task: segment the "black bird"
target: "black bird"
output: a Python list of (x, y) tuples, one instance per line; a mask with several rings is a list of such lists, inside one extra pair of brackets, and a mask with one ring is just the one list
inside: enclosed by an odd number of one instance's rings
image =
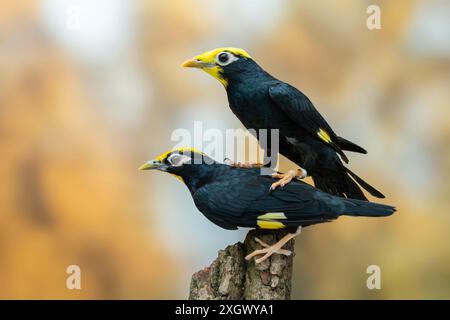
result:
[[(363, 148), (337, 135), (317, 110), (307, 96), (294, 87), (275, 78), (261, 68), (250, 56), (245, 50), (236, 48), (220, 48), (206, 52), (183, 63), (184, 67), (200, 68), (220, 81), (226, 89), (230, 108), (247, 129), (279, 129), (279, 152), (302, 168), (297, 171), (291, 170), (286, 174), (275, 176), (282, 179), (275, 183), (273, 187), (283, 186), (295, 177), (303, 178), (310, 174), (316, 187), (329, 193), (343, 197), (367, 200), (359, 185), (372, 195), (384, 199), (384, 195), (371, 186), (343, 165), (342, 160), (348, 164), (348, 160), (343, 150), (361, 153), (368, 153)], [(268, 141), (267, 153), (270, 154), (270, 141)]]
[(389, 216), (395, 211), (395, 207), (359, 200), (342, 198), (326, 193), (298, 180), (293, 181), (281, 189), (269, 190), (274, 178), (260, 174), (260, 168), (242, 168), (231, 166), (217, 162), (201, 152), (191, 148), (179, 148), (167, 152), (141, 166), (141, 170), (155, 169), (173, 174), (183, 182), (188, 188), (198, 209), (212, 222), (225, 229), (235, 229), (239, 227), (269, 229), (275, 229), (288, 228), (289, 233), (277, 243), (271, 246), (257, 240), (265, 249), (257, 250), (246, 257), (248, 259), (261, 254), (265, 255), (255, 261), (259, 263), (274, 253), (289, 255), (290, 251), (282, 249), (283, 245), (299, 233), (302, 227), (334, 220), (342, 215), (376, 217)]

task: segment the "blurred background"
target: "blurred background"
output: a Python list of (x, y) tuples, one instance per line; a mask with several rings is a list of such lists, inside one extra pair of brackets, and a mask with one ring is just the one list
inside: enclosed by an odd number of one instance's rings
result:
[[(398, 213), (387, 219), (344, 218), (329, 224), (308, 228), (297, 238), (293, 299), (376, 298), (450, 298), (450, 68), (450, 4), (447, 0), (397, 1), (312, 1), (263, 0), (173, 1), (82, 0), (2, 1), (0, 13), (0, 258), (0, 298), (145, 298), (187, 298), (191, 274), (209, 264), (221, 248), (243, 239), (247, 230), (225, 231), (210, 223), (196, 210), (187, 189), (176, 178), (157, 172), (138, 172), (137, 166), (175, 145), (170, 136), (177, 127), (192, 130), (195, 119), (203, 121), (203, 128), (243, 128), (228, 108), (225, 92), (218, 82), (201, 71), (180, 68), (181, 61), (207, 50), (224, 46), (244, 47), (268, 72), (306, 92), (337, 133), (367, 148), (369, 155), (349, 154), (351, 169), (388, 195), (384, 202), (398, 206)], [(66, 290), (66, 267), (72, 264), (81, 266), (81, 290)], [(372, 264), (381, 266), (381, 290), (366, 289), (366, 267)], [(366, 8), (372, 4), (380, 5), (382, 30), (368, 30)], [(282, 171), (293, 165), (281, 158)]]

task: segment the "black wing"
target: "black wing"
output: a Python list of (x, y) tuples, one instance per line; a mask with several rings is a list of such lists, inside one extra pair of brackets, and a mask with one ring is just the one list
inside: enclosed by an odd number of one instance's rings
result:
[(326, 121), (316, 109), (308, 97), (298, 90), (290, 85), (285, 83), (278, 83), (269, 87), (269, 95), (273, 102), (295, 122), (299, 126), (303, 128), (314, 137), (323, 142), (331, 146), (335, 151), (339, 153), (343, 160), (348, 164), (348, 159), (343, 152), (341, 148), (338, 144), (338, 137)]
[(213, 222), (226, 229), (234, 229), (238, 226), (250, 227), (259, 226), (263, 228), (275, 228), (295, 226), (324, 222), (337, 217), (338, 213), (328, 206), (324, 198), (319, 197), (322, 192), (302, 182), (292, 182), (283, 188), (271, 191), (269, 189), (274, 180), (269, 177), (245, 173), (245, 169), (241, 169), (239, 174), (229, 176), (206, 185), (201, 188), (193, 195), (194, 201), (199, 209)]
[(194, 202), (200, 211), (209, 219), (213, 222), (226, 229), (236, 229), (239, 224), (235, 222), (241, 220), (246, 208), (256, 199), (269, 190), (269, 186), (265, 191), (263, 186), (257, 183), (256, 175), (253, 176), (245, 174), (243, 170), (240, 175), (234, 174), (205, 185), (197, 190), (193, 195)]

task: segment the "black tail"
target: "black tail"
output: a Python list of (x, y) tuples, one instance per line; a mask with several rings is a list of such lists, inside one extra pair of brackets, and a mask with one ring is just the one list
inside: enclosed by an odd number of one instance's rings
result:
[(331, 194), (346, 198), (365, 200), (367, 199), (361, 189), (360, 186), (370, 193), (373, 196), (379, 198), (384, 198), (384, 195), (359, 177), (348, 169), (342, 165), (339, 165), (340, 168), (331, 172), (324, 173), (322, 174), (312, 175), (313, 180), (316, 187), (321, 190)]
[(345, 139), (341, 137), (337, 137), (337, 143), (339, 147), (343, 150), (345, 150), (360, 153), (367, 154), (367, 151), (361, 147), (352, 142)]
[(345, 166), (344, 168), (349, 175), (363, 188), (367, 191), (373, 196), (379, 198), (385, 198), (385, 197), (381, 192), (377, 190), (362, 179), (359, 177), (354, 173), (347, 168)]
[(395, 207), (387, 205), (358, 200), (352, 199), (346, 199), (342, 201), (346, 202), (345, 203), (345, 212), (341, 215), (356, 216), (379, 217), (392, 215), (396, 211)]

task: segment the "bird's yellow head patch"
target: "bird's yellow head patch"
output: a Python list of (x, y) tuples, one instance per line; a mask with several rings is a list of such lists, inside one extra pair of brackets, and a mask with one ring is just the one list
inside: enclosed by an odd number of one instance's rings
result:
[(161, 164), (164, 165), (173, 165), (176, 163), (171, 162), (171, 155), (184, 155), (190, 159), (194, 159), (196, 157), (202, 157), (207, 155), (195, 148), (187, 147), (183, 148), (175, 148), (161, 154), (152, 160), (142, 165), (139, 169), (140, 170), (159, 169)]
[(161, 154), (155, 158), (155, 160), (163, 162), (167, 160), (170, 155), (175, 154), (182, 154), (189, 153), (193, 154), (204, 155), (204, 153), (195, 148), (188, 147), (184, 147), (182, 148), (178, 148), (172, 149), (168, 151)]
[[(145, 163), (139, 167), (139, 170), (154, 170), (167, 171), (171, 172), (175, 168), (181, 168), (184, 164), (191, 163), (195, 164), (196, 162), (203, 163), (203, 159), (206, 158), (211, 159), (202, 152), (194, 148), (176, 148), (163, 153), (156, 157), (156, 158)], [(182, 178), (178, 174), (174, 174), (177, 178), (184, 182)]]
[(244, 50), (239, 48), (223, 47), (224, 48), (219, 48), (208, 51), (196, 56), (193, 58), (186, 61), (181, 65), (184, 67), (199, 68), (206, 72), (218, 80), (226, 87), (228, 83), (224, 76), (224, 72), (223, 67), (224, 67), (242, 58), (248, 59), (252, 59), (250, 55)]

